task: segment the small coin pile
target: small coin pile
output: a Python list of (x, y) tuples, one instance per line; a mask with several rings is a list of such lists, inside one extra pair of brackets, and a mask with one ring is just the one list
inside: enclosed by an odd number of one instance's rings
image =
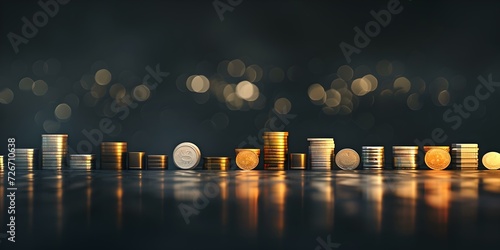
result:
[(393, 163), (394, 169), (401, 169), (416, 170), (418, 167), (417, 159), (418, 155), (418, 146), (393, 146)]
[(178, 168), (186, 170), (193, 169), (199, 164), (201, 157), (201, 152), (198, 147), (194, 144), (190, 142), (183, 142), (176, 146), (176, 147), (173, 152), (173, 157), (174, 163)]
[(382, 146), (364, 146), (362, 147), (362, 151), (363, 165), (364, 169), (383, 169), (384, 167), (385, 156), (384, 155), (384, 147)]
[(451, 147), (447, 146), (424, 146), (425, 157), (424, 158), (425, 163), (430, 169), (437, 170), (441, 170), (445, 169), (450, 165), (451, 161), (451, 157), (449, 153)]
[(168, 163), (167, 165), (168, 156), (166, 155), (148, 155), (147, 158), (147, 168), (153, 170), (166, 170), (168, 167)]
[(127, 163), (127, 169), (134, 170), (144, 170), (146, 166), (146, 153), (144, 152), (128, 152), (127, 155), (128, 156)]
[(258, 165), (259, 163), (259, 159), (260, 149), (236, 149), (236, 164), (240, 169), (245, 170), (251, 170), (255, 169)]
[(67, 163), (68, 141), (68, 134), (43, 134), (42, 137), (42, 168), (45, 169), (60, 170), (67, 167)]
[(96, 168), (96, 156), (93, 154), (73, 154), (69, 155), (69, 168), (73, 170), (95, 170)]
[(468, 143), (461, 143), (457, 144), (452, 144), (451, 154), (452, 156), (452, 164), (455, 169), (472, 170), (477, 170), (479, 163), (479, 151), (478, 144)]
[(100, 168), (104, 170), (122, 170), (125, 168), (126, 158), (127, 146), (127, 142), (101, 142), (101, 164)]
[(354, 150), (349, 148), (346, 148), (341, 150), (337, 153), (335, 158), (335, 162), (338, 167), (343, 170), (353, 170), (357, 168), (359, 166), (360, 162), (360, 157), (358, 153)]
[(334, 138), (308, 138), (309, 144), (309, 157), (310, 165), (312, 170), (332, 170), (332, 160), (334, 156), (334, 151), (335, 147)]
[(285, 170), (286, 166), (287, 157), (288, 151), (288, 132), (264, 132), (263, 138), (264, 140), (264, 169), (269, 170)]
[(489, 152), (485, 154), (482, 159), (482, 162), (485, 167), (486, 168), (492, 170), (500, 169), (500, 153), (496, 152)]
[(16, 151), (16, 159), (15, 161), (17, 170), (26, 170), (30, 171), (35, 170), (39, 168), (39, 149), (27, 148), (17, 148)]
[(0, 172), (3, 172), (5, 167), (4, 164), (4, 156), (2, 155), (0, 155)]
[(204, 157), (204, 162), (203, 169), (206, 170), (219, 170), (226, 171), (230, 169), (230, 158), (228, 157)]
[(289, 156), (289, 165), (290, 169), (295, 170), (306, 170), (307, 164), (307, 157), (305, 153), (290, 153)]

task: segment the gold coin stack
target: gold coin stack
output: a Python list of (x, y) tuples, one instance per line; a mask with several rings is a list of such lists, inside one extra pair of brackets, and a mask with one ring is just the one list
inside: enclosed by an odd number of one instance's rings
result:
[(26, 170), (31, 171), (35, 170), (39, 168), (39, 149), (27, 148), (17, 148), (16, 151), (16, 169), (21, 170)]
[(235, 160), (237, 167), (241, 169), (242, 170), (251, 170), (255, 169), (258, 165), (259, 163), (260, 153), (260, 149), (246, 149), (238, 148), (240, 149), (235, 149), (236, 156)]
[(309, 144), (309, 158), (310, 166), (311, 170), (332, 170), (332, 159), (334, 159), (334, 151), (335, 147), (334, 138), (308, 138)]
[(45, 169), (60, 170), (67, 167), (68, 138), (68, 134), (43, 134), (42, 137), (42, 168)]
[(393, 158), (394, 162), (393, 163), (394, 169), (403, 169), (416, 170), (418, 167), (417, 159), (418, 155), (418, 146), (393, 146)]
[(2, 155), (0, 155), (0, 172), (3, 172), (5, 167), (4, 164), (4, 156)]
[(307, 166), (307, 157), (305, 153), (290, 153), (289, 156), (289, 168), (292, 170), (305, 170)]
[(219, 170), (226, 171), (230, 169), (230, 158), (228, 157), (204, 157), (204, 162), (203, 169), (206, 170)]
[(126, 159), (127, 146), (127, 142), (101, 142), (101, 164), (100, 169), (107, 170), (123, 170), (125, 165)]
[(69, 156), (69, 165), (70, 169), (75, 170), (95, 170), (96, 168), (96, 156), (93, 154), (72, 154), (70, 155)]
[(477, 170), (479, 162), (479, 151), (478, 144), (462, 143), (452, 144), (451, 154), (452, 158), (452, 164), (455, 169), (472, 170)]
[(168, 156), (166, 155), (148, 155), (147, 159), (148, 161), (148, 162), (147, 166), (148, 170), (166, 170), (168, 167)]
[(425, 154), (425, 155), (424, 159), (425, 163), (430, 169), (437, 170), (443, 170), (447, 168), (451, 162), (451, 157), (449, 153), (450, 151), (450, 147), (448, 146), (425, 146), (423, 147)]
[(385, 161), (384, 152), (384, 147), (382, 146), (364, 146), (362, 147), (362, 151), (363, 165), (364, 169), (375, 169), (379, 170), (384, 168), (384, 159)]
[(286, 170), (286, 165), (288, 150), (288, 132), (264, 132), (263, 138), (264, 140), (264, 170)]
[(144, 152), (128, 152), (127, 154), (128, 158), (127, 163), (127, 169), (134, 170), (144, 170), (146, 165), (146, 153)]

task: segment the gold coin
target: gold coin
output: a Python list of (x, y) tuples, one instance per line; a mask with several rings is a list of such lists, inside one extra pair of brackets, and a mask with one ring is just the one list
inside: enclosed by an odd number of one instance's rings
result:
[(496, 152), (489, 152), (483, 156), (482, 161), (483, 165), (488, 169), (494, 170), (499, 169), (500, 169), (500, 153)]
[(251, 170), (257, 167), (257, 166), (259, 162), (259, 157), (253, 152), (249, 150), (242, 150), (236, 157), (236, 164), (240, 169), (245, 170)]
[(430, 149), (425, 155), (425, 162), (428, 167), (434, 170), (442, 170), (449, 166), (451, 162), (451, 157), (449, 153), (444, 150), (440, 149)]

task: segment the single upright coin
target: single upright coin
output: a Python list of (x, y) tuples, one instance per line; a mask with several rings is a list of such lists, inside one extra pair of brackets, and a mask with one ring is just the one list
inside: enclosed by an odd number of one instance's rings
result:
[(236, 159), (236, 164), (240, 169), (245, 170), (251, 170), (257, 167), (257, 166), (259, 162), (259, 158), (257, 154), (252, 151), (248, 150), (242, 150), (237, 154)]
[(437, 148), (429, 150), (425, 155), (425, 158), (424, 158), (426, 165), (430, 168), (434, 170), (442, 170), (449, 166), (451, 162), (451, 157), (449, 153), (442, 149)]
[(347, 148), (339, 151), (336, 156), (335, 161), (338, 167), (344, 170), (352, 170), (356, 169), (359, 165), (360, 161), (360, 157), (358, 153), (354, 150), (349, 148)]
[(489, 152), (483, 156), (482, 161), (483, 165), (488, 169), (493, 170), (500, 169), (500, 153), (496, 152)]
[(176, 166), (181, 169), (185, 169), (186, 170), (195, 168), (198, 164), (200, 160), (201, 156), (201, 153), (199, 149), (195, 144), (189, 142), (185, 142), (180, 144), (174, 149), (173, 155), (173, 159)]

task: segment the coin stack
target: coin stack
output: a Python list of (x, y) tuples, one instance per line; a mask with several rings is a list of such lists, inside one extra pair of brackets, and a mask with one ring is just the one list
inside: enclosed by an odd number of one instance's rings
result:
[(196, 168), (201, 158), (201, 152), (199, 148), (194, 144), (190, 142), (183, 142), (176, 146), (176, 147), (173, 152), (173, 157), (174, 163), (177, 167), (181, 169), (188, 170)]
[(101, 163), (100, 168), (104, 170), (122, 170), (125, 168), (126, 158), (127, 146), (127, 142), (101, 142)]
[(384, 167), (384, 147), (382, 146), (364, 146), (362, 147), (363, 163), (364, 169), (383, 169)]
[(95, 170), (96, 168), (96, 156), (93, 154), (72, 154), (70, 155), (69, 156), (69, 165), (70, 169), (75, 170)]
[(204, 162), (203, 169), (208, 170), (221, 170), (226, 171), (230, 169), (230, 158), (228, 157), (204, 157)]
[(35, 170), (39, 168), (39, 149), (27, 148), (17, 148), (16, 151), (16, 169), (19, 170), (26, 170), (30, 171)]
[(147, 160), (148, 161), (147, 168), (151, 170), (164, 170), (168, 168), (167, 159), (168, 161), (168, 156), (166, 155), (148, 155)]
[(309, 158), (311, 170), (332, 170), (332, 160), (334, 156), (334, 152), (335, 146), (333, 138), (308, 138), (309, 144), (310, 142), (309, 149)]
[(264, 169), (269, 170), (286, 170), (286, 165), (288, 150), (288, 132), (264, 132), (263, 138), (264, 140)]
[(394, 169), (403, 169), (416, 170), (418, 167), (417, 159), (418, 155), (418, 146), (393, 146), (393, 157), (394, 161), (393, 163)]
[(478, 156), (479, 151), (478, 144), (462, 143), (457, 144), (452, 144), (451, 154), (452, 156), (452, 164), (455, 169), (459, 169), (476, 170), (478, 169), (479, 159), (479, 154)]
[(4, 164), (4, 156), (2, 155), (0, 155), (0, 172), (3, 172), (5, 167)]
[(305, 153), (290, 153), (289, 156), (289, 166), (291, 170), (305, 170), (307, 166), (307, 157)]
[(68, 141), (68, 134), (43, 134), (42, 137), (42, 168), (45, 169), (60, 170), (67, 167), (67, 163)]
[(127, 169), (134, 170), (144, 170), (146, 165), (146, 153), (144, 152), (129, 152), (128, 154), (127, 152), (128, 158), (127, 165)]

